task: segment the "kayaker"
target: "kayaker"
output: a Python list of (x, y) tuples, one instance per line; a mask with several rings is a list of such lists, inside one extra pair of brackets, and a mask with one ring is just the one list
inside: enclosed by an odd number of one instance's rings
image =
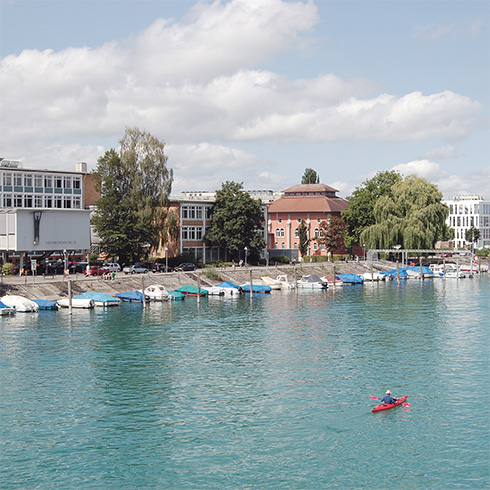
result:
[(387, 389), (386, 394), (381, 400), (382, 403), (389, 404), (395, 404), (397, 401), (397, 399), (392, 397), (391, 395), (391, 391)]

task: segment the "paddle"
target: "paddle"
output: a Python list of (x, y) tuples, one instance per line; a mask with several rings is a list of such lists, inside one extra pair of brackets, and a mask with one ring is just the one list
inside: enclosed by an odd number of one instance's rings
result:
[[(406, 407), (410, 407), (412, 405), (409, 403), (402, 403), (402, 406)], [(372, 399), (381, 400), (380, 398), (373, 396), (368, 396)]]

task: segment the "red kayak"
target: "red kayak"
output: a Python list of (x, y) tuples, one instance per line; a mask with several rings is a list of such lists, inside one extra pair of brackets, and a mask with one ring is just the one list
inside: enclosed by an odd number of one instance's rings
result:
[(391, 409), (402, 404), (408, 398), (408, 394), (398, 399), (398, 401), (394, 404), (384, 404), (384, 403), (377, 406), (372, 409), (372, 412), (377, 412), (379, 411)]

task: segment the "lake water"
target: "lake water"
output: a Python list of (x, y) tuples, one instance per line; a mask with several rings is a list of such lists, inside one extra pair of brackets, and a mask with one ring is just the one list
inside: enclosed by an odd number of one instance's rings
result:
[[(280, 292), (235, 300), (218, 298), (142, 306), (127, 303), (113, 309), (75, 310), (70, 319), (67, 310), (0, 318), (0, 488), (11, 489), (314, 489), (399, 487), (406, 489), (489, 489), (490, 281), (487, 274), (473, 279), (391, 282), (318, 291)], [(409, 394), (410, 407), (371, 414), (375, 401), (368, 396), (383, 396), (388, 387), (395, 396)]]

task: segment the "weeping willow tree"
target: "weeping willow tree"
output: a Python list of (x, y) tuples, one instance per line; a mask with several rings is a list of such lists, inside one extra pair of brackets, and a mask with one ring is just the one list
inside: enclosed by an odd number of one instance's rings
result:
[(442, 195), (436, 185), (430, 183), (424, 179), (411, 174), (403, 180), (393, 185), (391, 196), (381, 196), (376, 202), (374, 209), (375, 224), (365, 229), (361, 234), (361, 242), (365, 244), (370, 248), (387, 249), (399, 245), (405, 249), (426, 249), (433, 248), (438, 240), (444, 240), (448, 236), (449, 230), (445, 221), (449, 212), (447, 206), (442, 203)]

